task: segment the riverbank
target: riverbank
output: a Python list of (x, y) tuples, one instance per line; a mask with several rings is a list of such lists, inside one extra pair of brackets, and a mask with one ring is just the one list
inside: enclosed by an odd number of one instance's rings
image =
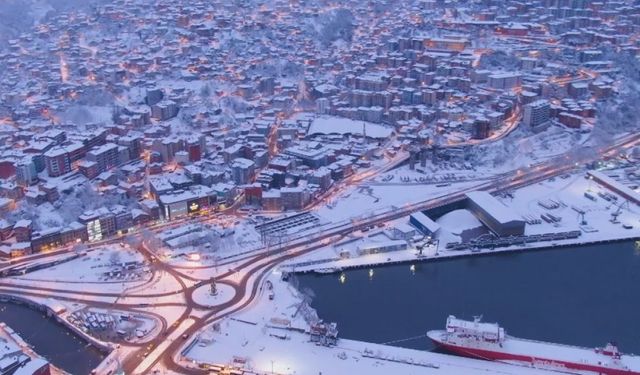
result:
[(3, 294), (0, 298), (0, 304), (4, 304), (0, 313), (0, 319), (10, 326), (33, 347), (36, 352), (45, 358), (53, 365), (68, 373), (75, 374), (88, 374), (105, 359), (112, 349), (110, 345), (94, 339), (72, 325), (59, 315), (59, 310), (49, 305), (36, 302), (19, 296)]
[[(472, 375), (492, 374), (515, 375), (552, 375), (552, 372), (495, 362), (483, 361), (420, 350), (414, 350), (390, 346), (343, 339), (334, 346), (317, 345), (310, 341), (307, 334), (294, 331), (249, 325), (236, 321), (226, 320), (222, 331), (210, 337), (216, 341), (208, 346), (197, 341), (191, 346), (188, 356), (193, 359), (189, 366), (213, 370), (232, 367), (242, 368), (243, 374), (330, 374), (337, 375), (357, 374), (380, 375), (392, 374), (455, 375), (459, 374)], [(237, 332), (243, 332), (240, 339)]]
[(420, 263), (412, 267), (401, 265), (374, 268), (372, 273), (365, 269), (346, 271), (341, 276), (309, 274), (295, 276), (300, 289), (314, 291), (311, 305), (324, 320), (337, 322), (343, 338), (380, 343), (394, 342), (403, 347), (428, 350), (434, 348), (427, 340), (397, 341), (442, 327), (448, 315), (469, 319), (477, 315), (484, 315), (484, 321), (500, 323), (510, 335), (530, 339), (587, 347), (601, 346), (614, 339), (624, 353), (640, 353), (640, 345), (636, 332), (632, 329), (636, 311), (640, 308), (640, 291), (636, 287), (640, 281), (640, 256), (633, 241), (585, 246), (567, 247), (561, 251), (523, 252), (504, 255), (442, 259), (435, 262)]
[[(284, 281), (278, 271), (267, 274), (266, 285), (272, 285), (259, 290), (257, 298), (249, 307), (202, 330), (185, 342), (175, 359), (185, 367), (215, 371), (236, 369), (244, 374), (321, 374), (343, 375), (360, 374), (379, 375), (388, 374), (479, 375), (493, 373), (508, 375), (551, 375), (551, 372), (506, 364), (445, 355), (424, 350), (413, 350), (399, 347), (341, 338), (335, 344), (323, 345), (313, 336), (313, 326), (317, 320), (316, 313), (301, 301), (309, 300), (301, 288), (295, 289), (295, 282)], [(425, 331), (416, 333), (426, 343)], [(372, 331), (380, 328), (376, 325), (371, 325)]]
[(63, 371), (56, 367), (33, 350), (31, 346), (16, 332), (4, 322), (0, 322), (0, 341), (2, 344), (0, 350), (0, 355), (3, 359), (3, 373), (9, 373), (22, 374), (36, 374), (45, 373), (53, 375), (67, 375), (68, 373)]
[(570, 240), (564, 240), (547, 243), (527, 244), (527, 246), (513, 246), (502, 248), (474, 250), (453, 250), (439, 249), (435, 246), (424, 248), (421, 252), (415, 248), (393, 252), (373, 254), (348, 259), (332, 258), (285, 264), (280, 267), (281, 271), (299, 274), (311, 273), (324, 274), (337, 273), (353, 269), (369, 268), (402, 264), (411, 264), (423, 262), (480, 256), (487, 256), (499, 254), (517, 253), (531, 251), (544, 251), (574, 247), (625, 242), (630, 241), (640, 241), (640, 235), (634, 234), (627, 237), (620, 237), (609, 239), (592, 240), (583, 242)]

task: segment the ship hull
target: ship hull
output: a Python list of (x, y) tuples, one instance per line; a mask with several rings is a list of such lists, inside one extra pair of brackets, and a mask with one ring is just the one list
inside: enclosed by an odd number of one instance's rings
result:
[(432, 342), (439, 348), (448, 352), (462, 356), (479, 359), (517, 364), (548, 370), (561, 371), (566, 373), (583, 374), (618, 375), (640, 375), (639, 371), (616, 369), (587, 364), (564, 361), (556, 359), (541, 358), (522, 354), (503, 352), (493, 350), (465, 347), (454, 345), (440, 341), (438, 338), (429, 335)]

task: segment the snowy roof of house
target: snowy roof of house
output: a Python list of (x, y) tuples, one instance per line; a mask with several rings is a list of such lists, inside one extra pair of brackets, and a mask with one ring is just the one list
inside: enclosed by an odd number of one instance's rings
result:
[(271, 189), (273, 190), (263, 191), (262, 196), (263, 199), (268, 198), (279, 198), (281, 197), (281, 193), (280, 190), (276, 189)]
[(69, 152), (64, 148), (62, 147), (57, 147), (49, 150), (43, 155), (46, 157), (51, 157), (51, 158), (60, 156), (65, 154)]
[(21, 219), (15, 223), (14, 228), (27, 228), (31, 226), (32, 225), (32, 221), (31, 220)]
[(232, 165), (233, 167), (248, 168), (256, 164), (251, 160), (244, 158), (237, 158), (233, 160)]
[(181, 190), (175, 191), (165, 194), (160, 195), (159, 200), (161, 203), (166, 205), (186, 201), (192, 199), (202, 198), (204, 197), (213, 195), (213, 191), (212, 189), (202, 185), (196, 185), (191, 187), (187, 190)]
[(44, 359), (40, 357), (30, 359), (26, 364), (25, 364), (18, 368), (14, 374), (15, 375), (21, 375), (34, 374), (39, 372), (39, 370), (48, 365), (48, 362)]
[(509, 78), (521, 77), (523, 75), (522, 74), (515, 72), (503, 72), (499, 73), (494, 73), (489, 76), (489, 77), (494, 79)]
[(89, 154), (98, 155), (111, 150), (118, 147), (119, 146), (113, 143), (106, 143), (106, 144), (93, 148), (92, 150), (87, 153)]

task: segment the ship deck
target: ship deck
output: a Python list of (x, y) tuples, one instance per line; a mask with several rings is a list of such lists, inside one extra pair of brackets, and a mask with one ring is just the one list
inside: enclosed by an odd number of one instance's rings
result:
[[(596, 352), (594, 348), (590, 348), (553, 343), (538, 341), (507, 336), (501, 347), (496, 344), (489, 344), (481, 346), (472, 345), (476, 342), (470, 342), (470, 348), (474, 348), (491, 351), (548, 360), (569, 362), (597, 366), (611, 363), (611, 357)], [(632, 371), (640, 371), (640, 356), (622, 354), (621, 359), (621, 363)], [(446, 331), (429, 331), (429, 337), (438, 341), (443, 341)]]

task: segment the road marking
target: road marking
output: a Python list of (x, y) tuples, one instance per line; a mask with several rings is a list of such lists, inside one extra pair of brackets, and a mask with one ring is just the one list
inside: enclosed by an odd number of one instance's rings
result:
[(185, 331), (195, 323), (195, 320), (191, 318), (187, 318), (180, 324), (176, 330), (175, 330), (164, 340), (134, 369), (133, 374), (142, 374), (146, 372), (149, 368), (164, 352), (171, 343), (175, 340), (181, 337), (182, 333)]

